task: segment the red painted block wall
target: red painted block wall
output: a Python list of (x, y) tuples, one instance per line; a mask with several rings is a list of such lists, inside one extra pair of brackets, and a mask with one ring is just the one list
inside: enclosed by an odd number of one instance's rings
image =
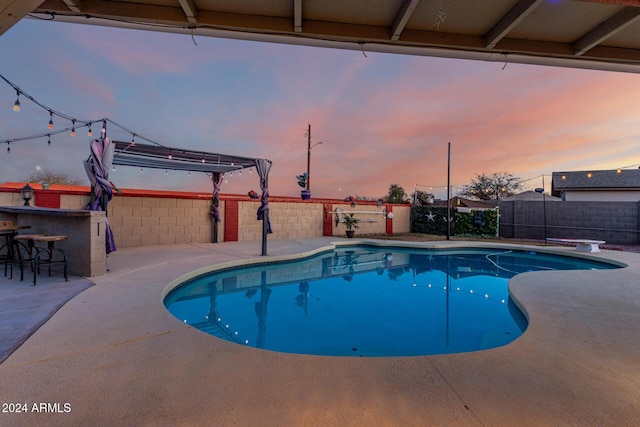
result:
[(323, 222), (323, 236), (332, 236), (333, 230), (333, 214), (332, 216), (333, 205), (329, 203), (324, 203), (323, 206), (324, 217)]
[(35, 203), (37, 207), (53, 208), (60, 209), (60, 204), (61, 196), (59, 192), (55, 191), (44, 190), (35, 190)]
[(391, 205), (387, 205), (386, 208), (387, 212), (386, 221), (386, 233), (389, 234), (393, 234), (393, 220), (388, 218), (388, 214), (392, 212), (392, 207)]
[(239, 217), (239, 202), (236, 200), (225, 200), (225, 206), (224, 241), (238, 241)]

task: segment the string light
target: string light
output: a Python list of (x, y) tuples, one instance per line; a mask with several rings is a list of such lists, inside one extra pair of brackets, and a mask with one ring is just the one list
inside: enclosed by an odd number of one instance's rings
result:
[(17, 98), (15, 102), (13, 107), (13, 111), (18, 112), (20, 111), (20, 104), (19, 97), (20, 93), (19, 90), (16, 90), (17, 94)]
[(48, 129), (53, 129), (53, 117), (54, 115), (67, 120), (72, 123), (71, 127), (65, 127), (58, 132), (42, 133), (34, 135), (0, 141), (0, 143), (6, 143), (19, 141), (23, 141), (40, 138), (64, 132), (71, 131), (72, 136), (74, 136), (77, 122), (81, 123), (80, 127), (86, 126), (88, 128), (87, 135), (91, 138), (93, 135), (91, 125), (102, 120), (102, 137), (106, 137), (106, 124), (107, 120), (119, 128), (132, 134), (159, 146), (163, 145), (150, 139), (143, 137), (124, 127), (106, 118), (90, 121), (79, 120), (73, 117), (63, 113), (43, 104), (31, 96), (23, 90), (0, 74), (0, 79), (10, 85), (16, 92), (16, 100), (13, 106), (13, 111), (20, 111), (21, 106), (20, 101), (20, 95), (25, 97), (49, 113), (50, 117), (48, 124)]
[(173, 153), (169, 152), (168, 159), (171, 160), (172, 160), (172, 154)]
[(11, 149), (10, 145), (10, 141), (7, 145), (7, 152), (10, 153)]
[(132, 134), (132, 138), (131, 145), (135, 145), (135, 138), (136, 134)]
[(50, 134), (47, 134), (48, 140), (47, 145), (50, 146), (51, 144)]

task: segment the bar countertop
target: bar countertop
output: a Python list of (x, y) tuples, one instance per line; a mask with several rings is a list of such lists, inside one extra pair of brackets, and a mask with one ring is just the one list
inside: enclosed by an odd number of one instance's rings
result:
[(28, 206), (0, 206), (0, 212), (16, 214), (29, 214), (36, 215), (59, 216), (78, 217), (91, 216), (92, 211), (88, 210), (59, 209)]

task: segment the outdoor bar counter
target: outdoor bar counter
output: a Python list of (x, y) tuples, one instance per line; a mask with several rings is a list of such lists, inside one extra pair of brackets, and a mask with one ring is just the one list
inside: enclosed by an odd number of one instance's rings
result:
[(87, 277), (99, 276), (106, 273), (105, 230), (105, 212), (99, 211), (57, 209), (27, 206), (0, 206), (0, 221), (10, 221), (19, 226), (29, 226), (21, 232), (27, 234), (66, 235), (68, 240), (56, 242), (55, 247), (63, 250), (67, 257), (69, 274)]

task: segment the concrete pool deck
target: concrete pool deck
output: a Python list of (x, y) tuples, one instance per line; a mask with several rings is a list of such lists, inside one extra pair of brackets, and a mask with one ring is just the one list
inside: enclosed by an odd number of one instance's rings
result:
[[(41, 425), (142, 426), (210, 425), (221, 426), (414, 426), (436, 425), (457, 426), (637, 425), (640, 418), (640, 254), (605, 250), (591, 257), (616, 260), (630, 267), (613, 270), (527, 273), (516, 277), (509, 283), (512, 295), (525, 308), (530, 324), (524, 335), (505, 347), (473, 353), (401, 358), (344, 358), (282, 354), (240, 346), (211, 337), (176, 320), (162, 305), (161, 294), (169, 282), (182, 275), (213, 264), (260, 257), (259, 241), (132, 248), (119, 250), (109, 256), (109, 273), (91, 279), (95, 284), (69, 300), (0, 365), (0, 425), (23, 426)], [(342, 239), (269, 240), (269, 256), (288, 255), (310, 251)], [(10, 404), (26, 404), (27, 413), (5, 413)], [(462, 242), (425, 242), (423, 246), (459, 246)], [(557, 252), (576, 255), (574, 248), (558, 247)], [(14, 282), (0, 276), (0, 286)], [(40, 280), (36, 291), (50, 283)], [(476, 246), (509, 246), (480, 243)]]

